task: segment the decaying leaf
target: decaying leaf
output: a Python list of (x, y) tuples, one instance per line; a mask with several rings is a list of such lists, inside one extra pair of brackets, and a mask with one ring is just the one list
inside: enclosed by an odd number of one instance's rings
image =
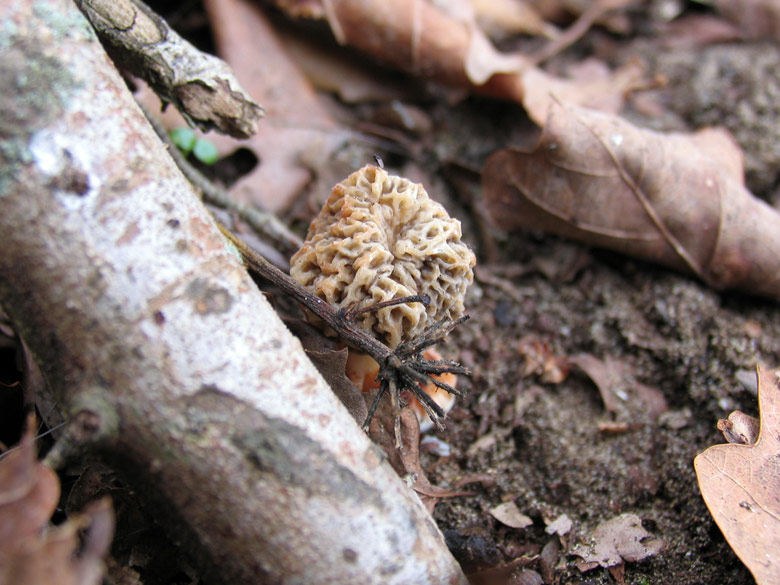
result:
[(522, 529), (532, 525), (533, 521), (530, 517), (522, 513), (514, 502), (510, 501), (498, 505), (488, 511), (497, 520), (507, 526), (518, 529)]
[(668, 408), (664, 395), (656, 388), (643, 384), (637, 380), (629, 364), (609, 355), (602, 361), (589, 353), (572, 357), (569, 361), (585, 372), (598, 388), (606, 410), (622, 422), (656, 421)]
[(581, 544), (575, 547), (572, 553), (583, 558), (583, 563), (579, 565), (580, 571), (587, 571), (599, 566), (606, 568), (615, 567), (621, 565), (625, 562), (636, 562), (656, 555), (664, 549), (666, 545), (662, 540), (655, 538), (642, 527), (641, 519), (634, 514), (626, 513), (602, 523), (590, 535), (588, 544)]
[[(0, 585), (96, 585), (101, 582), (104, 571), (102, 560), (111, 542), (114, 526), (113, 512), (109, 500), (101, 500), (88, 507), (83, 513), (54, 528), (47, 527), (48, 522), (58, 503), (60, 489), (58, 477), (51, 469), (36, 461), (33, 433), (34, 425), (32, 416), (28, 423), (28, 429), (19, 446), (0, 460)], [(85, 531), (83, 538), (79, 539), (79, 531)]]
[(517, 345), (517, 352), (523, 358), (524, 362), (518, 373), (523, 377), (538, 375), (541, 382), (556, 384), (560, 383), (568, 377), (571, 365), (565, 357), (554, 355), (552, 349), (548, 343), (537, 337), (528, 335), (521, 338)]
[(548, 523), (545, 529), (545, 533), (552, 535), (556, 534), (565, 535), (569, 533), (573, 525), (573, 521), (565, 514), (561, 514), (552, 521)]
[(693, 134), (664, 134), (636, 127), (618, 117), (556, 102), (552, 105), (542, 136), (532, 152), (508, 148), (491, 155), (482, 171), (486, 205), (496, 224), (503, 228), (528, 227), (545, 230), (693, 273), (716, 288), (740, 288), (752, 293), (780, 297), (780, 213), (750, 194), (734, 175), (741, 166), (732, 141), (725, 132), (706, 130)]
[[(639, 85), (637, 64), (629, 64), (616, 72), (578, 78), (563, 79), (550, 75), (535, 67), (531, 57), (518, 53), (502, 53), (495, 48), (478, 24), (479, 12), (461, 2), (439, 2), (420, 0), (405, 0), (389, 3), (382, 0), (322, 0), (323, 11), (338, 42), (358, 49), (383, 64), (447, 85), (523, 104), (536, 122), (543, 120), (553, 93), (565, 95), (568, 100), (608, 111), (617, 111), (622, 107), (624, 94)], [(276, 0), (276, 5), (285, 10), (288, 2)], [(293, 17), (295, 11), (287, 11)]]
[(458, 86), (481, 85), (495, 73), (517, 72), (529, 63), (523, 56), (501, 54), (492, 46), (480, 29), (463, 14), (456, 14), (430, 2), (418, 0), (402, 0), (390, 3), (380, 1), (346, 0), (329, 0), (323, 4), (328, 7), (327, 18), (333, 32), (340, 43), (352, 46), (396, 68)]
[(51, 516), (59, 500), (60, 490), (59, 482), (55, 472), (49, 468), (37, 462), (33, 436), (34, 420), (31, 416), (28, 420), (28, 430), (17, 448), (6, 453), (0, 461), (0, 538), (0, 551), (6, 551), (15, 546), (18, 541), (38, 535)]
[(530, 118), (540, 126), (544, 125), (551, 107), (557, 99), (597, 110), (602, 112), (616, 114), (622, 110), (626, 95), (633, 90), (646, 86), (644, 79), (644, 67), (636, 60), (629, 61), (614, 71), (610, 71), (606, 64), (595, 59), (587, 59), (569, 69), (568, 76), (564, 78), (551, 75), (538, 68), (528, 68), (521, 76), (522, 95), (521, 102)]
[(711, 447), (696, 457), (694, 463), (701, 492), (706, 504), (729, 544), (752, 573), (759, 585), (780, 585), (780, 370), (769, 370), (758, 368), (758, 384), (760, 419), (760, 429), (757, 442), (751, 445), (739, 444), (722, 444)]
[(727, 442), (732, 443), (749, 445), (755, 443), (758, 438), (760, 428), (760, 424), (759, 420), (740, 411), (734, 411), (725, 419), (719, 420), (717, 424), (718, 430), (722, 432)]
[(345, 347), (340, 348), (334, 338), (327, 337), (318, 329), (303, 320), (286, 320), (285, 324), (300, 341), (307, 355), (339, 399), (358, 423), (362, 425), (368, 415), (368, 408), (361, 391), (348, 377), (346, 371), (349, 350)]

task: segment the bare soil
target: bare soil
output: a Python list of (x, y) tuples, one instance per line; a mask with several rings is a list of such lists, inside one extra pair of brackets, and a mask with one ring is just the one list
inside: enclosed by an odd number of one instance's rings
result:
[[(627, 511), (639, 515), (646, 530), (667, 543), (666, 550), (654, 558), (626, 565), (626, 583), (743, 584), (755, 582), (724, 540), (701, 499), (692, 463), (694, 455), (723, 440), (714, 425), (736, 408), (756, 416), (755, 364), (777, 367), (780, 348), (780, 311), (776, 302), (710, 289), (692, 278), (608, 252), (593, 250), (532, 231), (499, 236), (491, 229), (483, 230), (480, 251), (495, 253), (494, 263), (480, 266), (468, 309), (473, 319), (450, 337), (448, 352), (474, 368), (469, 397), (453, 412), (447, 431), (439, 436), (453, 447), (449, 457), (427, 453), (424, 463), (432, 483), (461, 487), (465, 478), (475, 478), (463, 487), (476, 495), (443, 500), (435, 507), (435, 520), (460, 548), (456, 550), (466, 562), (483, 567), (524, 553), (532, 555), (557, 537), (545, 534), (544, 526), (563, 513), (573, 521), (573, 530), (563, 539), (564, 553), (601, 523)], [(633, 52), (671, 81), (653, 95), (666, 109), (664, 116), (649, 119), (630, 109), (625, 114), (636, 123), (665, 130), (688, 130), (719, 123), (731, 129), (746, 154), (747, 183), (756, 195), (772, 200), (777, 197), (780, 114), (777, 83), (780, 52), (775, 45), (756, 43), (650, 53), (641, 39), (627, 44), (625, 57)], [(669, 410), (653, 421), (627, 388), (621, 412), (608, 412), (594, 383), (577, 367), (561, 384), (544, 383), (535, 375), (522, 376), (525, 354), (519, 339), (543, 340), (555, 356), (570, 357), (585, 354), (618, 360), (632, 372), (635, 380), (662, 392)], [(478, 133), (482, 148), (470, 148), (472, 154), (506, 144), (530, 146), (521, 122), (511, 123), (512, 109), (472, 103), (481, 128), (496, 124), (496, 131)], [(614, 578), (603, 568), (581, 574), (573, 565), (579, 558), (561, 554), (556, 577), (560, 583), (614, 583)], [(509, 528), (491, 517), (489, 509), (510, 500), (535, 523), (524, 530)], [(488, 232), (497, 245), (484, 240)]]

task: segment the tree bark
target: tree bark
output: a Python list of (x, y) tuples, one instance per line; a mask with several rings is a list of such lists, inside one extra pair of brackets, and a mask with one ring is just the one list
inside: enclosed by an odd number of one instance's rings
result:
[(0, 3), (0, 103), (5, 113), (0, 123), (0, 303), (30, 347), (66, 413), (122, 469), (201, 562), (209, 582), (333, 584), (466, 583), (439, 532), (414, 493), (404, 486), (333, 394), (257, 288), (151, 130), (81, 14), (66, 0), (13, 0)]

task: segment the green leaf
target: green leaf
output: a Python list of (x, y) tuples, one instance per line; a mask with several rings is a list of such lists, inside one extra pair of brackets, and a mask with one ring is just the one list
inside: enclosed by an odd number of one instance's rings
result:
[(208, 140), (198, 139), (195, 144), (192, 150), (193, 155), (201, 162), (208, 165), (214, 164), (218, 159), (218, 152), (216, 146)]
[(181, 127), (171, 130), (169, 134), (172, 141), (183, 153), (188, 154), (193, 150), (197, 142), (197, 138), (194, 131), (188, 127)]

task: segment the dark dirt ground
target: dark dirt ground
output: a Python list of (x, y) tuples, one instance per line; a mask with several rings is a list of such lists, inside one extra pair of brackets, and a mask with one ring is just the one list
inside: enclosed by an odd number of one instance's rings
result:
[[(483, 480), (466, 486), (478, 495), (440, 501), (434, 512), (441, 528), (476, 537), (477, 556), (494, 544), (508, 561), (519, 551), (536, 551), (554, 538), (544, 533), (544, 525), (564, 513), (574, 522), (567, 544), (584, 538), (598, 524), (627, 511), (638, 515), (649, 532), (668, 543), (666, 550), (654, 558), (626, 565), (626, 583), (749, 584), (754, 580), (727, 545), (700, 497), (692, 462), (694, 456), (712, 444), (724, 442), (714, 425), (735, 408), (756, 415), (755, 364), (777, 367), (780, 348), (780, 312), (776, 303), (742, 294), (714, 291), (693, 279), (609, 252), (592, 250), (538, 233), (524, 232), (497, 237), (497, 262), (479, 267), (469, 309), (473, 320), (452, 335), (447, 350), (475, 369), (468, 400), (458, 406), (441, 438), (453, 446), (450, 457), (426, 455), (425, 463), (432, 483), (460, 486), (469, 474)], [(671, 82), (656, 95), (668, 109), (663, 119), (647, 119), (630, 110), (623, 113), (637, 124), (666, 130), (684, 130), (720, 123), (731, 129), (745, 152), (747, 183), (754, 193), (771, 201), (777, 197), (780, 146), (779, 51), (776, 45), (758, 43), (711, 47), (649, 55), (644, 61)], [(649, 419), (626, 380), (626, 400), (620, 413), (608, 413), (594, 383), (577, 368), (560, 384), (544, 384), (537, 376), (520, 374), (525, 357), (518, 340), (529, 336), (547, 343), (555, 356), (570, 357), (585, 353), (627, 364), (636, 381), (661, 391), (669, 409), (656, 420)], [(488, 514), (489, 509), (509, 499), (535, 521), (532, 527), (519, 531), (503, 526)], [(557, 575), (561, 583), (612, 583), (613, 579), (602, 568), (581, 574), (570, 564)], [(629, 422), (624, 432), (600, 432), (600, 422)], [(646, 55), (641, 39), (627, 43), (624, 55)], [(505, 136), (512, 113), (503, 112), (507, 120), (488, 116)]]
[[(723, 440), (714, 425), (736, 408), (756, 416), (755, 365), (780, 366), (780, 308), (777, 303), (739, 293), (713, 291), (692, 278), (625, 257), (531, 231), (504, 234), (483, 223), (477, 170), (489, 153), (508, 145), (532, 147), (538, 132), (520, 107), (473, 97), (454, 106), (435, 99), (419, 104), (434, 123), (415, 157), (391, 152), (382, 153), (389, 170), (414, 175), (464, 223), (465, 236), (481, 259), (467, 305), (471, 320), (451, 334), (442, 352), (473, 368), (473, 376), (460, 382), (470, 393), (451, 413), (446, 430), (436, 435), (451, 447), (449, 456), (423, 451), (423, 465), (432, 484), (471, 491), (476, 494), (443, 499), (435, 506), (435, 518), (470, 571), (494, 567), (526, 554), (528, 569), (541, 570), (536, 555), (550, 541), (563, 542), (554, 579), (558, 583), (614, 584), (615, 580), (604, 568), (580, 573), (568, 551), (602, 522), (628, 511), (641, 517), (644, 528), (667, 545), (658, 556), (626, 565), (625, 579), (628, 584), (741, 585), (754, 581), (723, 539), (700, 497), (692, 462), (697, 453)], [(597, 29), (550, 67), (591, 51), (643, 59), (650, 72), (665, 75), (669, 85), (652, 93), (664, 111), (656, 117), (643, 116), (629, 103), (624, 115), (636, 123), (658, 129), (683, 130), (719, 123), (732, 130), (745, 153), (748, 187), (770, 202), (780, 198), (780, 48), (772, 43), (746, 43), (661, 51), (645, 37), (617, 38)], [(104, 471), (91, 491), (112, 491), (118, 504), (120, 521), (114, 552), (119, 566), (133, 564), (147, 583), (190, 583), (195, 577), (170, 543), (139, 514), (131, 493)], [(543, 343), (561, 361), (582, 354), (614, 360), (630, 369), (617, 412), (608, 412), (593, 381), (575, 367), (561, 383), (546, 383), (537, 373), (524, 374), (526, 359), (521, 340)], [(525, 529), (511, 529), (491, 517), (489, 509), (510, 500), (534, 522)], [(659, 417), (650, 416), (635, 395), (636, 382), (660, 390), (669, 408)], [(562, 538), (544, 533), (546, 524), (563, 514), (573, 520), (572, 530)], [(355, 122), (373, 117), (373, 108), (336, 106), (344, 118)], [(65, 477), (64, 504), (74, 481), (88, 483), (90, 474)], [(3, 349), (4, 371), (14, 370), (12, 350)]]

